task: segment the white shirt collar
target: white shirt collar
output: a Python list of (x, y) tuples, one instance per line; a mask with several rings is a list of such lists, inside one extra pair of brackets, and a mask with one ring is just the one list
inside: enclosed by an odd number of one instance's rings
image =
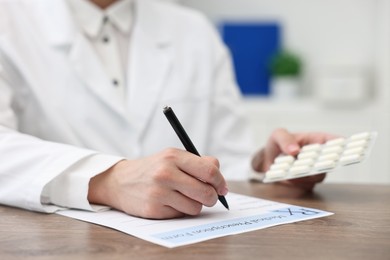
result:
[(68, 0), (71, 8), (72, 12), (83, 30), (87, 35), (94, 38), (98, 36), (101, 31), (103, 24), (104, 17), (107, 17), (112, 24), (119, 30), (126, 35), (130, 32), (132, 20), (133, 12), (133, 0), (120, 0), (116, 2), (104, 10), (101, 9), (97, 6), (87, 0)]

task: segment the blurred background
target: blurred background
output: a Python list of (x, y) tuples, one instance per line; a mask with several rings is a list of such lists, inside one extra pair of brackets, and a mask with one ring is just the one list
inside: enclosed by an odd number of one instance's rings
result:
[(324, 131), (347, 136), (364, 131), (378, 131), (378, 138), (370, 157), (364, 163), (343, 168), (328, 175), (327, 182), (370, 183), (390, 183), (390, 138), (390, 1), (385, 0), (203, 0), (171, 0), (174, 2), (197, 9), (204, 13), (217, 28), (232, 54), (237, 80), (244, 97), (244, 108), (250, 120), (255, 138), (259, 146), (263, 145), (274, 128), (284, 127), (292, 131)]

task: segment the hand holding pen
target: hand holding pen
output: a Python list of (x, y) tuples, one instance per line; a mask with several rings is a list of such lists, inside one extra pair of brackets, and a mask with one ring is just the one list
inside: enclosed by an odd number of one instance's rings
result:
[(89, 183), (88, 198), (89, 202), (95, 204), (106, 205), (134, 216), (155, 219), (163, 219), (181, 217), (187, 215), (199, 215), (203, 206), (213, 207), (222, 196), (228, 194), (226, 182), (220, 171), (217, 159), (205, 156), (201, 157), (176, 148), (169, 148), (155, 154), (145, 157), (136, 159), (119, 161), (114, 166), (92, 178)]
[[(180, 122), (173, 111), (171, 107), (166, 106), (163, 111), (168, 120), (176, 133), (183, 144), (187, 151), (192, 153), (198, 156), (200, 156), (199, 152), (197, 150), (187, 134)], [(226, 209), (230, 209), (227, 202), (224, 196), (218, 194), (218, 198), (220, 202), (224, 205)]]

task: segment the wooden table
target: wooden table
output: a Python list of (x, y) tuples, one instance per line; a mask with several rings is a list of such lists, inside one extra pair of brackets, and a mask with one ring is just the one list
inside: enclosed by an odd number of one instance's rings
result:
[(306, 194), (295, 188), (279, 185), (239, 182), (233, 182), (229, 184), (231, 191), (287, 203), (334, 212), (332, 216), (269, 228), (237, 235), (224, 237), (173, 249), (168, 249), (107, 228), (79, 221), (54, 214), (50, 215), (31, 212), (8, 207), (0, 206), (0, 259), (142, 259), (146, 260), (151, 259), (214, 259), (285, 259), (390, 259), (390, 186), (325, 184), (318, 185), (314, 193)]

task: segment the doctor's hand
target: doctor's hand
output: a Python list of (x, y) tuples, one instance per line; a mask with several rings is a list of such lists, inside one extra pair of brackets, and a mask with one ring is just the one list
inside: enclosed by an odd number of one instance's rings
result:
[[(275, 158), (281, 154), (286, 154), (296, 156), (299, 152), (301, 147), (308, 144), (317, 143), (324, 143), (329, 140), (336, 138), (337, 136), (325, 133), (291, 133), (284, 129), (276, 129), (270, 137), (265, 147), (257, 153), (255, 155), (252, 160), (252, 166), (255, 171), (262, 172), (266, 172), (273, 162)], [(279, 182), (288, 185), (294, 185), (308, 191), (311, 191), (317, 183), (322, 182), (325, 178), (326, 174), (321, 174), (284, 181)]]
[(179, 149), (170, 148), (152, 156), (136, 160), (123, 160), (104, 172), (91, 179), (89, 186), (88, 200), (92, 203), (106, 205), (124, 212), (130, 215), (146, 218), (157, 219), (173, 218), (188, 215), (199, 215), (203, 205), (210, 207), (216, 203), (219, 195), (226, 195), (228, 191), (226, 182), (219, 170), (219, 164), (216, 158), (208, 157), (200, 157)]

